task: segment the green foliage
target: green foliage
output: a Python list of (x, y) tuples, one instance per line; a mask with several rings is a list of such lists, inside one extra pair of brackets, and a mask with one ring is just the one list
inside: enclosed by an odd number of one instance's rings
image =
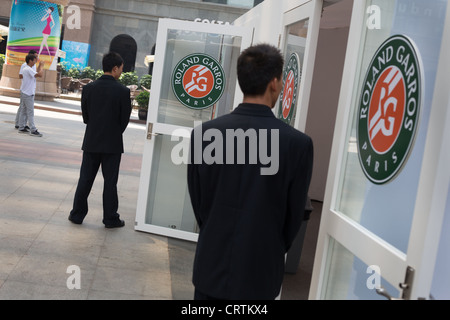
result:
[(140, 78), (139, 85), (141, 88), (143, 87), (147, 89), (150, 89), (151, 87), (152, 79), (152, 75), (146, 74)]
[(80, 69), (74, 66), (72, 66), (68, 71), (68, 76), (73, 78), (76, 79), (80, 79), (81, 77), (81, 73)]
[(81, 77), (82, 79), (87, 78), (94, 80), (96, 75), (96, 72), (92, 67), (88, 66), (81, 71)]
[(61, 77), (68, 77), (68, 72), (70, 68), (69, 63), (70, 62), (64, 61), (60, 63), (61, 71)]
[(102, 76), (103, 76), (104, 73), (103, 70), (99, 69), (95, 72), (95, 75), (93, 79), (94, 80), (96, 80)]
[(124, 73), (123, 72), (119, 79), (119, 80), (122, 84), (126, 86), (133, 85), (138, 85), (138, 77), (135, 71), (131, 71), (133, 72), (128, 72)]
[(144, 90), (145, 91), (140, 92), (138, 96), (135, 99), (138, 104), (139, 108), (147, 110), (148, 108), (150, 94), (149, 92)]

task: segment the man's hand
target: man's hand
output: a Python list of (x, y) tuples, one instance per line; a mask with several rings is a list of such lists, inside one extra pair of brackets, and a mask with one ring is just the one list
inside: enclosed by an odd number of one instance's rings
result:
[(39, 59), (38, 62), (39, 60), (39, 64), (36, 71), (38, 72), (36, 73), (35, 77), (43, 77), (44, 71), (43, 73), (43, 68), (45, 64), (45, 63), (40, 61)]

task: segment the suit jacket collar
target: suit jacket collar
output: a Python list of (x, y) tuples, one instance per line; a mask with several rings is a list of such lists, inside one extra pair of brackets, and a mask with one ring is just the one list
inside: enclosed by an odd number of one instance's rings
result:
[(242, 103), (231, 113), (236, 114), (247, 115), (251, 116), (272, 117), (276, 117), (273, 113), (271, 108), (265, 105), (259, 104)]
[(98, 79), (101, 80), (112, 80), (116, 81), (116, 80), (113, 76), (109, 75), (103, 75)]

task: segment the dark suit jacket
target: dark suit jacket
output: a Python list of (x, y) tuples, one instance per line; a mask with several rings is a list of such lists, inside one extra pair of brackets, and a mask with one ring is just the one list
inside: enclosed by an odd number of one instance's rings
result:
[[(200, 292), (210, 296), (222, 299), (274, 299), (279, 294), (284, 274), (285, 254), (290, 247), (299, 229), (303, 219), (306, 200), (312, 172), (313, 152), (312, 140), (306, 135), (277, 119), (269, 107), (261, 105), (241, 104), (231, 113), (208, 122), (194, 129), (191, 138), (191, 161), (188, 167), (188, 186), (195, 215), (200, 228), (193, 273), (193, 283)], [(261, 175), (261, 168), (271, 166), (263, 164), (259, 160), (257, 164), (249, 164), (251, 159), (247, 156), (245, 164), (231, 164), (226, 159), (227, 144), (231, 142), (226, 139), (227, 129), (241, 128), (245, 132), (252, 128), (259, 133), (258, 142), (266, 134), (259, 129), (266, 129), (272, 134), (279, 133), (279, 159), (279, 167), (277, 173), (272, 175)], [(208, 131), (213, 135), (219, 131), (213, 129), (219, 129), (223, 136), (223, 154), (224, 164), (195, 164), (196, 146), (199, 142), (197, 133)], [(209, 138), (204, 140), (199, 155), (204, 149), (204, 158), (220, 155), (218, 147), (215, 153), (211, 151), (213, 144), (220, 145), (220, 139)], [(267, 155), (274, 154), (276, 145), (274, 143)], [(235, 148), (235, 161), (240, 149)], [(249, 146), (247, 142), (245, 150), (248, 156)], [(252, 146), (259, 145), (253, 141)]]
[(81, 105), (83, 120), (86, 125), (85, 134), (82, 149), (87, 152), (98, 153), (124, 153), (123, 139), (122, 135), (126, 128), (129, 122), (131, 111), (131, 107), (130, 90), (121, 84), (111, 76), (107, 75), (103, 75), (99, 79), (84, 86), (82, 93)]

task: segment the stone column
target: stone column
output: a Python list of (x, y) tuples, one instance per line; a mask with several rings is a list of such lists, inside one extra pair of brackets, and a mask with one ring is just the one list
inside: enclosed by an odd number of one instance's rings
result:
[[(0, 94), (7, 96), (14, 97), (20, 97), (20, 93), (21, 81), (22, 81), (19, 77), (20, 66), (16, 65), (10, 65), (4, 64), (3, 69), (2, 77), (0, 81)], [(36, 92), (35, 99), (37, 100), (52, 101), (57, 95), (57, 71), (51, 70), (44, 70), (44, 76), (41, 78), (37, 78), (36, 87)]]
[(90, 43), (93, 18), (95, 10), (95, 0), (70, 0), (68, 6), (65, 11), (63, 21), (64, 26), (65, 24), (64, 35), (64, 40), (86, 43)]

